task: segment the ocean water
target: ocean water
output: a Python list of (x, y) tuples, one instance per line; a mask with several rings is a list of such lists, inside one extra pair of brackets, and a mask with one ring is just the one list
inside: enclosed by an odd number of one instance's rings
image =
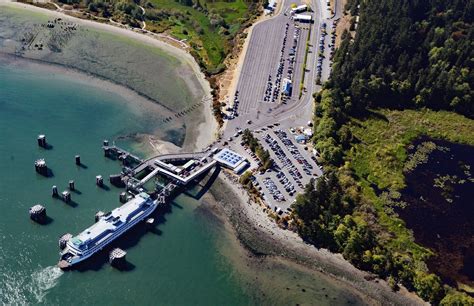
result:
[[(159, 125), (154, 115), (161, 109), (132, 103), (116, 93), (93, 86), (81, 79), (36, 65), (0, 62), (0, 218), (0, 304), (97, 305), (328, 305), (363, 304), (360, 298), (336, 283), (299, 267), (294, 267), (283, 262), (249, 257), (236, 240), (234, 233), (225, 226), (206, 208), (207, 202), (191, 197), (199, 191), (193, 190), (177, 197), (167, 210), (157, 213), (157, 226), (149, 231), (140, 225), (113, 245), (126, 249), (129, 264), (126, 271), (117, 271), (106, 262), (107, 252), (103, 253), (79, 270), (63, 272), (55, 266), (59, 257), (58, 238), (65, 233), (76, 234), (93, 223), (95, 213), (100, 210), (107, 212), (119, 205), (119, 190), (108, 183), (108, 175), (120, 172), (119, 163), (105, 158), (101, 148), (103, 139), (115, 140), (119, 145), (132, 149), (140, 147), (130, 135), (154, 133)], [(60, 192), (66, 190), (70, 179), (75, 181), (77, 191), (72, 193), (72, 203), (67, 204), (51, 197), (51, 185), (57, 185)], [(39, 225), (29, 220), (28, 209), (38, 203), (45, 206), (50, 219), (47, 225)], [(33, 161), (44, 157), (53, 175), (47, 178), (36, 174)], [(38, 148), (36, 137), (44, 132), (51, 149)], [(107, 188), (101, 189), (95, 186), (95, 175), (103, 175)], [(76, 166), (73, 157), (80, 154), (83, 167)]]
[[(178, 58), (172, 53), (136, 39), (108, 31), (100, 30), (84, 25), (78, 25), (76, 30), (72, 32), (64, 31), (60, 25), (50, 28), (46, 27), (47, 21), (52, 21), (51, 17), (41, 13), (25, 10), (3, 5), (0, 1), (0, 53), (20, 55), (25, 58), (75, 69), (124, 86), (136, 92), (154, 102), (154, 125), (157, 130), (153, 133), (160, 138), (174, 143), (179, 146), (186, 145), (185, 134), (196, 127), (202, 119), (202, 113), (206, 104), (199, 103), (208, 98), (192, 68), (186, 61)], [(30, 37), (34, 37), (34, 42), (26, 46), (21, 42)], [(45, 47), (39, 50), (33, 46), (42, 43)], [(76, 21), (63, 19), (69, 23), (76, 23)], [(186, 116), (181, 115), (186, 112)]]
[[(198, 201), (184, 195), (177, 198), (167, 213), (161, 215), (159, 225), (151, 233), (139, 230), (119, 245), (126, 248), (130, 269), (126, 271), (119, 271), (100, 261), (80, 271), (63, 272), (54, 266), (58, 259), (58, 237), (67, 232), (76, 234), (94, 222), (94, 215), (98, 210), (108, 211), (119, 205), (118, 196), (120, 190), (108, 184), (107, 175), (120, 172), (119, 163), (104, 158), (100, 147), (103, 139), (116, 139), (131, 133), (147, 133), (155, 129), (151, 115), (131, 106), (121, 97), (75, 81), (64, 76), (47, 74), (43, 71), (26, 67), (0, 66), (0, 158), (2, 173), (0, 183), (0, 304), (22, 303), (66, 304), (75, 305), (87, 303), (105, 305), (155, 304), (166, 305), (200, 305), (249, 304), (249, 300), (233, 276), (233, 268), (217, 252), (215, 242), (218, 230), (211, 225), (207, 226), (195, 211), (199, 205)], [(73, 204), (69, 205), (50, 197), (51, 185), (57, 185), (60, 191), (65, 190), (70, 179), (75, 181), (77, 192), (72, 193)], [(46, 225), (38, 225), (28, 218), (28, 208), (38, 203), (46, 207), (50, 222)], [(35, 173), (33, 161), (44, 157), (54, 176), (46, 178)], [(36, 138), (39, 133), (46, 134), (51, 150), (37, 147)], [(104, 175), (108, 191), (95, 187), (95, 175)], [(74, 154), (80, 154), (84, 167), (77, 167), (74, 162)], [(131, 147), (134, 142), (120, 144)]]

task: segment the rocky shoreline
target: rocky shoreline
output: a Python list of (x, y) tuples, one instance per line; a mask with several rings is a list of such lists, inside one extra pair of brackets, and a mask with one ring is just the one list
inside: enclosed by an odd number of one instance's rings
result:
[(327, 277), (347, 288), (347, 290), (360, 297), (365, 303), (373, 305), (417, 305), (426, 304), (419, 297), (403, 288), (396, 292), (391, 289), (385, 281), (378, 279), (373, 275), (357, 269), (344, 259), (341, 254), (335, 254), (323, 249), (318, 249), (306, 243), (295, 233), (279, 228), (267, 215), (260, 206), (251, 202), (239, 185), (232, 181), (232, 175), (221, 175), (214, 183), (211, 189), (211, 193), (218, 205), (211, 207), (217, 216), (225, 215), (241, 245), (247, 250), (250, 256), (260, 260), (277, 259), (287, 260), (298, 265)]
[[(231, 226), (230, 230), (247, 252), (246, 256), (254, 261), (261, 263), (277, 260), (286, 264), (297, 264), (300, 269), (309, 271), (342, 287), (366, 304), (418, 305), (424, 303), (419, 298), (403, 289), (394, 293), (386, 283), (365, 272), (359, 270), (343, 259), (340, 254), (333, 254), (326, 250), (317, 249), (303, 242), (297, 234), (280, 228), (270, 219), (260, 206), (251, 202), (246, 193), (234, 177), (222, 171), (220, 175), (211, 188), (211, 204), (205, 206), (222, 222)], [(215, 121), (210, 111), (205, 111), (205, 120), (196, 128), (186, 132), (186, 148), (192, 149), (204, 146), (211, 141), (217, 128)], [(81, 20), (80, 23), (129, 37), (136, 38), (143, 42), (159, 48), (174, 48), (151, 38), (123, 29), (116, 28), (112, 26)], [(197, 65), (190, 55), (180, 50), (171, 49), (176, 57), (181, 56), (191, 66), (193, 71), (198, 76), (200, 84), (206, 93), (210, 91), (209, 85), (203, 77)], [(44, 10), (26, 5), (16, 4), (15, 7), (62, 17), (60, 13)], [(167, 147), (159, 148), (160, 153), (166, 153)], [(0, 0), (0, 4), (6, 4), (4, 0)]]

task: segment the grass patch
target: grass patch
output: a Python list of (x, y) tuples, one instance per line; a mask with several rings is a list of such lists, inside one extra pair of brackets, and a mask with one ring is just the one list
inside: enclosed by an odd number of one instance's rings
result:
[(344, 167), (352, 168), (358, 179), (362, 192), (362, 196), (368, 202), (372, 203), (378, 214), (380, 224), (393, 234), (393, 238), (388, 240), (388, 247), (394, 251), (407, 252), (411, 253), (416, 260), (423, 260), (427, 257), (432, 255), (431, 251), (415, 243), (411, 231), (406, 228), (404, 221), (389, 212), (386, 201), (383, 197), (377, 195), (373, 187), (375, 186), (380, 190), (387, 190), (398, 191), (406, 186), (403, 170), (407, 157), (406, 147), (423, 134), (432, 138), (442, 139), (458, 143), (474, 145), (474, 121), (458, 114), (444, 111), (418, 110), (384, 110), (374, 111), (368, 119), (352, 119), (349, 125), (356, 142), (346, 154), (346, 163)]
[[(150, 0), (155, 8), (166, 11), (171, 15), (167, 18), (152, 21), (154, 27), (161, 28), (164, 30), (169, 30), (170, 34), (180, 39), (186, 39), (204, 61), (210, 69), (217, 67), (223, 61), (225, 54), (225, 37), (217, 32), (220, 30), (212, 26), (209, 19), (203, 11), (199, 11), (188, 6), (183, 5), (178, 2), (171, 0)], [(175, 13), (180, 12), (180, 14)]]
[(444, 111), (418, 110), (406, 110), (402, 111), (394, 110), (381, 110), (374, 113), (368, 120), (352, 120), (350, 127), (355, 138), (360, 141), (348, 153), (348, 160), (358, 176), (375, 185), (380, 189), (386, 189), (390, 188), (399, 189), (405, 187), (403, 169), (407, 156), (406, 147), (416, 138), (422, 135), (464, 144), (474, 145), (474, 121), (455, 113)]
[[(225, 67), (223, 63), (225, 59), (235, 48), (235, 38), (244, 28), (251, 24), (252, 20), (262, 12), (263, 1), (229, 0), (140, 0), (136, 1), (128, 0), (55, 0), (61, 4), (68, 4), (102, 20), (113, 18), (114, 21), (137, 28), (141, 28), (145, 20), (147, 30), (158, 33), (167, 33), (178, 39), (186, 40), (192, 48), (191, 53), (196, 59), (205, 73), (212, 75), (221, 72)], [(139, 6), (145, 7), (145, 15)]]
[(165, 12), (167, 16), (158, 18), (150, 21), (152, 25), (150, 29), (156, 29), (160, 32), (167, 31), (172, 35), (179, 39), (186, 39), (193, 49), (195, 55), (200, 62), (201, 66), (209, 72), (220, 70), (225, 57), (233, 50), (233, 40), (235, 36), (245, 25), (250, 19), (258, 13), (258, 6), (254, 5), (252, 6), (242, 0), (238, 0), (231, 2), (220, 1), (212, 2), (200, 1), (200, 8), (194, 8), (173, 0), (149, 0), (153, 7), (151, 10), (157, 10), (161, 12)]
[(302, 76), (300, 84), (300, 90), (299, 97), (300, 99), (303, 93), (305, 77), (306, 72), (307, 62), (310, 44), (309, 45), (311, 35), (311, 31), (312, 27), (310, 25), (306, 42), (305, 50), (305, 54), (303, 63)]

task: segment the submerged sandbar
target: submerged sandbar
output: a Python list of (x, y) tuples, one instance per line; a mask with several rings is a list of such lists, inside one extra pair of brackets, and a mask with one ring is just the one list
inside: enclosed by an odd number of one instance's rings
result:
[[(109, 81), (127, 88), (159, 105), (162, 109), (156, 119), (160, 124), (158, 137), (190, 150), (197, 146), (204, 146), (213, 139), (217, 126), (210, 110), (210, 87), (191, 56), (184, 51), (151, 38), (128, 30), (71, 17), (66, 17), (62, 14), (18, 3), (0, 2), (1, 9), (0, 14), (0, 53), (9, 54), (43, 63), (52, 64), (68, 69), (73, 69)], [(52, 25), (55, 20), (54, 28), (48, 27), (48, 20)]]

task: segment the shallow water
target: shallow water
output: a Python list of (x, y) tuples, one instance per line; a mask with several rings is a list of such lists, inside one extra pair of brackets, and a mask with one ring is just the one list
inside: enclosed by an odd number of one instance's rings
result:
[[(212, 300), (222, 304), (229, 299), (245, 304), (246, 299), (230, 276), (230, 268), (215, 252), (213, 227), (205, 227), (202, 221), (194, 216), (194, 210), (200, 203), (188, 197), (181, 196), (155, 232), (128, 239), (126, 246), (129, 260), (134, 267), (130, 272), (119, 272), (104, 264), (99, 264), (80, 272), (63, 273), (54, 267), (58, 257), (57, 238), (65, 232), (77, 233), (92, 223), (95, 212), (99, 210), (107, 211), (117, 206), (119, 190), (111, 186), (109, 191), (95, 187), (95, 175), (107, 176), (120, 171), (119, 164), (103, 157), (100, 146), (103, 138), (112, 140), (129, 133), (147, 133), (154, 129), (152, 117), (132, 108), (120, 97), (57, 75), (45, 75), (44, 71), (24, 68), (0, 66), (0, 124), (3, 140), (0, 144), (0, 161), (4, 175), (0, 181), (0, 278), (1, 303), (27, 303), (80, 304), (87, 301), (96, 304), (151, 304), (158, 301), (162, 304), (207, 304)], [(49, 196), (52, 184), (58, 185), (60, 191), (65, 190), (69, 179), (74, 179), (78, 191), (72, 193), (73, 205), (68, 205)], [(42, 226), (29, 221), (28, 208), (37, 203), (44, 205), (51, 220), (50, 224)], [(54, 174), (47, 178), (35, 174), (33, 163), (36, 158), (44, 158)], [(44, 132), (53, 149), (43, 150), (36, 145), (36, 135)], [(80, 154), (85, 167), (77, 167), (74, 162), (74, 154)]]
[[(3, 140), (0, 144), (0, 160), (3, 175), (0, 182), (0, 303), (45, 304), (156, 305), (286, 305), (296, 302), (307, 305), (336, 303), (343, 304), (361, 303), (355, 297), (327, 280), (280, 262), (249, 259), (230, 231), (203, 207), (202, 200), (191, 197), (198, 191), (180, 195), (167, 210), (156, 214), (158, 226), (149, 232), (140, 225), (113, 245), (127, 250), (128, 271), (117, 271), (105, 262), (106, 253), (102, 254), (78, 271), (61, 272), (55, 265), (58, 259), (58, 237), (67, 232), (76, 234), (93, 223), (94, 215), (99, 210), (108, 211), (119, 205), (118, 196), (120, 190), (107, 183), (107, 175), (120, 172), (119, 164), (104, 157), (100, 147), (103, 139), (115, 140), (131, 133), (148, 133), (155, 130), (155, 122), (150, 108), (140, 108), (121, 97), (61, 74), (51, 74), (40, 66), (0, 64), (0, 124)], [(70, 179), (75, 181), (77, 192), (72, 193), (73, 204), (69, 205), (50, 197), (51, 185), (57, 185), (60, 191), (65, 190)], [(39, 202), (46, 207), (50, 222), (46, 225), (39, 225), (28, 219), (28, 208)], [(54, 176), (46, 178), (35, 173), (33, 163), (36, 158), (45, 158)], [(37, 147), (36, 135), (45, 133), (51, 149), (47, 150)], [(98, 173), (105, 177), (107, 189), (95, 187), (95, 177)], [(129, 148), (136, 147), (133, 139), (117, 143)], [(79, 153), (84, 166), (76, 166), (73, 159)]]
[[(0, 5), (0, 53), (15, 54), (32, 60), (56, 64), (63, 67), (72, 68), (113, 82), (128, 88), (156, 103), (160, 109), (155, 114), (155, 126), (161, 139), (172, 142), (181, 146), (185, 140), (186, 128), (192, 131), (202, 118), (202, 112), (204, 108), (202, 103), (207, 97), (192, 69), (188, 64), (169, 53), (145, 43), (113, 33), (78, 24), (75, 30), (64, 30), (66, 26), (75, 23), (67, 19), (63, 20), (64, 24), (55, 24), (54, 28), (46, 27), (48, 21), (54, 20), (38, 13)], [(186, 111), (186, 116), (176, 115)], [(43, 45), (41, 50), (34, 45)], [(194, 104), (195, 108), (190, 109)]]

